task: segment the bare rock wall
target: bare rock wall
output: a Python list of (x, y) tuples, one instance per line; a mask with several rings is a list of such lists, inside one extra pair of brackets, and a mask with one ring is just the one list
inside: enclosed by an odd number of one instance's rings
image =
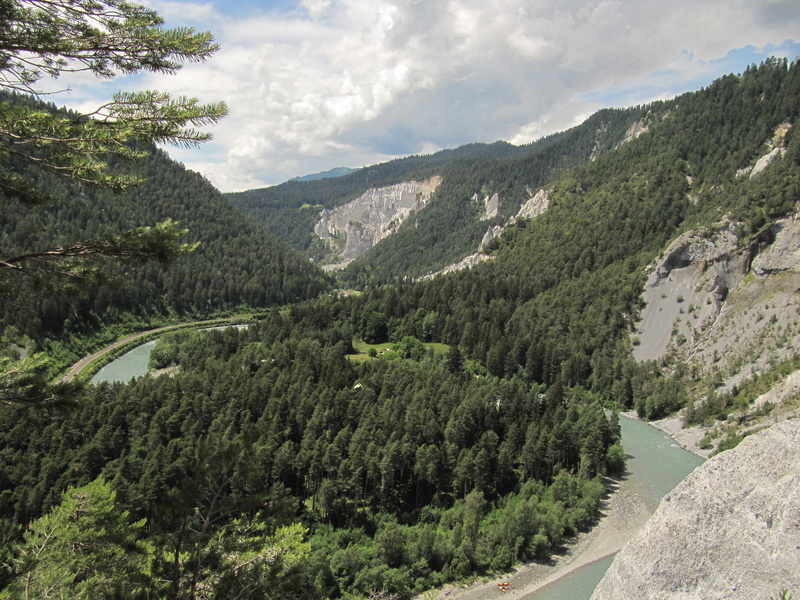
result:
[(709, 599), (742, 600), (777, 598), (782, 590), (787, 589), (797, 598), (800, 593), (800, 420), (789, 420), (746, 438), (739, 446), (714, 457), (699, 467), (662, 500), (657, 510), (639, 534), (620, 551), (592, 596), (592, 600), (705, 600)]

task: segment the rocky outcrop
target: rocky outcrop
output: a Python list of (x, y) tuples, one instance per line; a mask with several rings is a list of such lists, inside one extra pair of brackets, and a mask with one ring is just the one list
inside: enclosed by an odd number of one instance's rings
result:
[(548, 209), (550, 203), (549, 190), (541, 189), (522, 205), (516, 216), (512, 219), (515, 221), (522, 218), (534, 218), (542, 214)]
[(651, 267), (643, 298), (646, 303), (633, 337), (635, 358), (640, 361), (654, 359), (673, 359), (701, 376), (718, 371), (723, 392), (789, 358), (800, 341), (800, 251), (800, 220), (795, 216), (777, 222), (746, 246), (742, 246), (736, 236), (737, 224), (724, 220), (715, 227), (686, 233), (673, 242), (658, 262)]
[[(501, 235), (507, 225), (513, 223), (522, 218), (535, 218), (542, 214), (549, 208), (550, 200), (548, 190), (540, 189), (534, 194), (529, 187), (528, 192), (531, 196), (520, 208), (517, 214), (509, 219), (508, 224), (489, 227), (483, 237), (475, 254), (469, 255), (460, 261), (435, 272), (422, 276), (417, 280), (429, 280), (441, 275), (469, 268), (492, 257), (482, 254), (484, 247), (493, 239)], [(492, 197), (486, 197), (484, 201), (485, 205), (484, 221), (487, 215), (496, 216), (499, 209), (500, 199), (495, 193)], [(478, 195), (476, 194), (472, 197), (473, 201), (478, 202)]]
[(493, 239), (497, 237), (502, 234), (504, 227), (497, 225), (488, 229), (481, 241), (479, 245), (478, 252), (480, 253), (489, 242)]
[(692, 342), (718, 318), (730, 290), (736, 287), (745, 275), (747, 259), (739, 250), (735, 233), (735, 225), (727, 220), (720, 223), (713, 233), (692, 231), (680, 236), (668, 247), (660, 261), (651, 267), (643, 295), (645, 305), (638, 328), (634, 355), (639, 361), (663, 358), (676, 338)]
[(484, 206), (484, 212), (480, 220), (489, 220), (498, 215), (500, 204), (499, 194), (495, 193), (493, 195), (485, 197), (483, 202)]
[(782, 157), (786, 154), (787, 150), (785, 146), (785, 137), (793, 125), (788, 122), (784, 122), (777, 127), (771, 139), (767, 141), (766, 145), (768, 149), (767, 153), (758, 159), (754, 165), (744, 167), (736, 171), (737, 176), (748, 175), (751, 179), (762, 172), (777, 159)]
[(769, 232), (772, 243), (761, 249), (752, 261), (751, 268), (757, 276), (762, 277), (788, 271), (800, 272), (800, 226), (798, 226), (796, 218), (782, 220), (776, 223), (770, 228)]
[(485, 254), (477, 253), (466, 257), (457, 263), (452, 264), (439, 271), (425, 275), (417, 279), (420, 281), (430, 280), (440, 275), (458, 271), (470, 268), (480, 263), (493, 258), (493, 257)]
[(697, 469), (662, 500), (657, 510), (640, 533), (620, 551), (592, 596), (592, 600), (679, 600), (706, 600), (710, 599), (743, 600), (777, 598), (785, 588), (797, 598), (800, 593), (800, 420), (789, 420), (748, 437), (736, 448), (715, 456)]
[(643, 120), (639, 120), (634, 122), (628, 130), (622, 143), (626, 143), (633, 140), (637, 138), (641, 135), (649, 130), (647, 125)]
[(317, 236), (327, 243), (331, 251), (331, 257), (323, 267), (329, 270), (343, 268), (353, 260), (369, 250), (380, 241), (395, 231), (411, 213), (425, 206), (441, 182), (441, 177), (437, 176), (422, 182), (413, 181), (385, 187), (370, 189), (357, 199), (331, 210), (323, 210), (314, 230)]
[(754, 177), (768, 167), (775, 159), (783, 156), (786, 152), (786, 148), (775, 148), (767, 154), (760, 158), (756, 163), (750, 172), (750, 178)]

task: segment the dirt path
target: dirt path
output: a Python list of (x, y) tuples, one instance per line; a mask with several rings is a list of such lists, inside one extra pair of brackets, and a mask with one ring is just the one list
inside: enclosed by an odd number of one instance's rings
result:
[[(520, 566), (512, 572), (464, 587), (449, 586), (425, 595), (425, 599), (486, 600), (496, 598), (528, 598), (535, 592), (580, 568), (615, 553), (637, 533), (657, 507), (645, 501), (634, 484), (626, 479), (611, 485), (611, 492), (602, 503), (599, 522), (588, 532), (580, 534), (568, 547), (567, 552), (554, 558), (552, 564), (532, 563)], [(504, 593), (498, 589), (497, 583), (502, 581), (511, 583), (515, 588)]]

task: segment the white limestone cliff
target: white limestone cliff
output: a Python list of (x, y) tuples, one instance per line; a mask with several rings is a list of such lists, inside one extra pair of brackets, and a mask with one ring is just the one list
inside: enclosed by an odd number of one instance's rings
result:
[(327, 243), (334, 255), (333, 259), (322, 267), (328, 270), (343, 268), (353, 260), (369, 250), (380, 241), (392, 233), (414, 212), (425, 206), (441, 182), (441, 177), (436, 176), (424, 181), (413, 181), (380, 188), (372, 188), (353, 201), (330, 210), (323, 210), (314, 230), (317, 236)]

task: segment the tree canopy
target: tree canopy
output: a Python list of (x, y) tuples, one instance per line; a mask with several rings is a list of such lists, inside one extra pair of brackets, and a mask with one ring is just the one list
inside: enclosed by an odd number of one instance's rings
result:
[[(23, 203), (34, 204), (52, 200), (52, 196), (39, 184), (40, 172), (47, 172), (77, 183), (80, 189), (110, 188), (118, 191), (141, 181), (138, 177), (109, 169), (109, 157), (131, 160), (146, 157), (149, 144), (158, 142), (192, 147), (211, 138), (210, 134), (196, 128), (215, 123), (228, 112), (224, 103), (200, 104), (196, 98), (174, 97), (159, 91), (120, 92), (89, 113), (45, 110), (24, 98), (44, 96), (43, 80), (84, 71), (106, 79), (142, 71), (174, 73), (187, 61), (206, 61), (218, 48), (210, 33), (187, 28), (164, 29), (162, 18), (150, 8), (122, 0), (62, 0), (5, 0), (0, 7), (0, 89), (14, 93), (0, 100), (0, 192)], [(122, 236), (19, 255), (0, 261), (0, 269), (21, 268), (22, 263), (43, 257), (58, 258), (72, 265), (77, 257), (109, 255), (118, 257), (165, 258), (189, 249), (175, 242), (183, 231), (168, 221), (159, 227), (135, 231)], [(165, 238), (174, 245), (165, 252)]]
[[(228, 112), (224, 103), (200, 104), (196, 98), (176, 97), (157, 91), (117, 92), (111, 100), (85, 114), (46, 108), (38, 100), (46, 93), (44, 80), (85, 71), (105, 80), (142, 71), (174, 73), (187, 61), (206, 61), (218, 48), (210, 33), (186, 28), (164, 29), (162, 18), (149, 7), (122, 0), (5, 0), (0, 3), (0, 140), (0, 192), (4, 197), (30, 206), (56, 200), (48, 183), (51, 176), (71, 182), (71, 197), (81, 197), (87, 190), (110, 189), (118, 192), (142, 181), (137, 175), (110, 168), (112, 161), (142, 159), (151, 152), (150, 145), (161, 142), (191, 147), (209, 139), (211, 134), (196, 129), (216, 122)], [(40, 249), (8, 249), (7, 239), (0, 250), (0, 273), (21, 272), (40, 278), (65, 275), (68, 279), (95, 279), (98, 275), (97, 260), (109, 259), (170, 261), (180, 254), (194, 249), (195, 245), (179, 241), (185, 230), (169, 218), (154, 226), (144, 226)], [(0, 371), (0, 387), (13, 390), (20, 376), (18, 366)]]

